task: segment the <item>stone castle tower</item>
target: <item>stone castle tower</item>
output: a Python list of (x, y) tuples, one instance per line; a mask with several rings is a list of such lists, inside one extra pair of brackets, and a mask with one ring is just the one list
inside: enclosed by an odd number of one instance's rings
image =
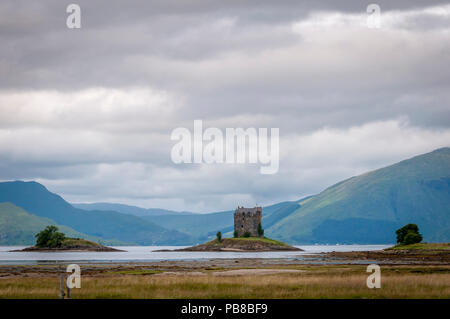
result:
[(237, 237), (241, 237), (247, 232), (249, 232), (251, 237), (263, 237), (263, 233), (261, 236), (258, 233), (258, 226), (260, 223), (262, 227), (262, 207), (246, 208), (237, 206), (239, 207), (235, 210), (234, 217), (234, 230)]

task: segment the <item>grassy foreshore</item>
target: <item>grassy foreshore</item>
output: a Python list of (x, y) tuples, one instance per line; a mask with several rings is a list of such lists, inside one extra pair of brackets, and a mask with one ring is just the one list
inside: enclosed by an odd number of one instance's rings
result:
[(392, 250), (411, 251), (415, 251), (419, 250), (426, 251), (450, 251), (450, 243), (415, 243), (417, 244), (403, 245), (397, 245), (387, 249), (386, 250)]
[[(118, 266), (109, 268), (105, 266), (93, 267), (82, 274), (82, 288), (72, 290), (72, 298), (450, 298), (450, 266), (420, 266), (416, 265), (400, 266), (382, 266), (382, 287), (378, 289), (369, 289), (366, 285), (366, 265), (286, 265), (276, 264), (255, 268), (243, 268), (201, 267), (193, 271), (187, 271), (177, 266), (164, 268), (139, 266)], [(41, 267), (42, 271), (38, 275), (26, 272), (27, 265), (22, 270), (18, 270), (15, 275), (5, 276), (0, 279), (0, 298), (58, 298), (59, 279), (57, 274), (47, 267)]]
[[(349, 252), (331, 253), (309, 256), (302, 255), (304, 259), (229, 259), (169, 261), (160, 261), (136, 263), (89, 263), (81, 264), (82, 274), (82, 289), (72, 289), (72, 298), (277, 298), (450, 298), (450, 252), (447, 248), (449, 244), (418, 244), (407, 249), (397, 246), (389, 250), (366, 252)], [(0, 265), (0, 298), (58, 298), (59, 280), (60, 273), (64, 273), (65, 265), (40, 264), (42, 265)], [(381, 265), (381, 289), (369, 289), (366, 284), (367, 276), (366, 268), (371, 262)]]

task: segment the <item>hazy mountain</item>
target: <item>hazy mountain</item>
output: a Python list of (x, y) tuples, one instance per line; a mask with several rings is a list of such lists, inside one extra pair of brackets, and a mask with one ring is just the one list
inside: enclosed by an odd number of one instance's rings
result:
[(107, 239), (114, 239), (122, 241), (146, 245), (157, 244), (173, 244), (177, 243), (181, 244), (190, 243), (193, 239), (189, 236), (174, 230), (168, 230), (151, 222), (132, 215), (124, 214), (112, 211), (87, 211), (75, 208), (59, 196), (50, 192), (41, 184), (34, 182), (28, 182), (16, 181), (14, 182), (6, 182), (0, 183), (0, 202), (10, 202), (24, 209), (28, 212), (37, 216), (49, 218), (61, 225), (66, 225), (78, 231), (89, 235)]
[[(215, 237), (217, 231), (221, 231), (224, 234), (233, 231), (233, 216), (234, 210), (219, 212), (205, 214), (179, 215), (149, 216), (143, 218), (167, 228), (172, 228), (195, 237), (200, 241), (203, 241)], [(263, 207), (263, 223), (265, 227), (267, 227), (272, 224), (281, 219), (298, 208), (298, 204), (295, 202), (283, 202), (271, 206)]]
[(64, 225), (59, 225), (54, 221), (50, 219), (33, 215), (18, 207), (11, 203), (5, 202), (7, 203), (0, 203), (0, 245), (31, 245), (35, 244), (35, 237), (34, 235), (49, 225), (56, 225), (60, 231), (71, 237), (83, 238), (97, 242), (100, 241), (104, 244), (115, 245), (124, 244), (118, 241), (110, 241), (100, 240), (99, 238), (80, 233)]
[[(417, 223), (426, 241), (450, 241), (450, 148), (443, 148), (435, 151), (406, 160), (390, 166), (347, 179), (328, 188), (319, 194), (293, 202), (283, 202), (263, 208), (263, 226), (267, 236), (290, 243), (306, 244), (311, 243), (395, 243), (395, 229), (409, 223)], [(0, 202), (11, 202), (32, 214), (50, 219), (56, 223), (70, 227), (74, 230), (93, 236), (143, 244), (189, 244), (202, 241), (215, 236), (216, 231), (231, 234), (233, 229), (233, 210), (207, 214), (183, 214), (164, 211), (162, 215), (153, 216), (144, 209), (136, 207), (117, 204), (94, 204), (105, 209), (116, 208), (128, 213), (105, 210), (84, 210), (73, 207), (59, 196), (50, 192), (43, 186), (34, 182), (0, 182)], [(19, 226), (29, 219), (29, 225), (36, 223), (40, 229), (43, 224), (41, 219), (26, 215), (22, 211), (14, 217), (17, 221), (7, 223), (0, 219), (3, 231), (7, 230), (9, 224)], [(16, 236), (20, 240), (27, 237), (19, 232)], [(145, 214), (145, 210), (149, 215), (138, 217), (132, 215)], [(5, 206), (4, 211), (12, 211), (11, 207)]]
[(180, 212), (163, 209), (155, 208), (143, 208), (135, 206), (128, 205), (115, 203), (105, 203), (101, 202), (99, 203), (72, 203), (71, 205), (77, 208), (85, 210), (90, 210), (113, 211), (138, 216), (140, 217), (145, 216), (174, 215), (173, 214), (177, 215), (178, 214), (183, 215), (194, 214), (189, 212)]
[(300, 207), (268, 228), (266, 232), (275, 238), (297, 243), (391, 243), (395, 242), (394, 230), (408, 223), (417, 223), (426, 241), (450, 241), (450, 148), (443, 148), (395, 164), (348, 179), (332, 186), (317, 195), (299, 202)]
[[(450, 241), (450, 148), (444, 148), (402, 162), (345, 180), (330, 187), (317, 195), (308, 197), (296, 202), (285, 202), (263, 208), (263, 225), (266, 236), (292, 243), (304, 244), (311, 243), (395, 243), (395, 230), (408, 223), (417, 223), (426, 241)], [(200, 241), (214, 236), (217, 231), (224, 233), (231, 232), (233, 225), (233, 211), (187, 216), (170, 215), (144, 218), (165, 227), (175, 229), (197, 237)]]

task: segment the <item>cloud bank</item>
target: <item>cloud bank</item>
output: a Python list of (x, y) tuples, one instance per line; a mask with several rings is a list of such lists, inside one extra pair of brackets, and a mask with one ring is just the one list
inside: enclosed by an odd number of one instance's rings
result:
[[(30, 3), (23, 1), (3, 1), (0, 10), (0, 179), (37, 180), (72, 202), (112, 201), (143, 206), (202, 212), (232, 209), (238, 205), (267, 204), (314, 194), (342, 179), (450, 144), (450, 5), (439, 1), (417, 1), (381, 2), (380, 29), (368, 29), (366, 8), (355, 2), (264, 2), (256, 9), (248, 2), (180, 1), (133, 2), (125, 6), (122, 2), (79, 1), (82, 12), (82, 29), (66, 29), (65, 5), (57, 1)], [(257, 164), (193, 164), (175, 165), (170, 158), (172, 130), (178, 127), (192, 128), (195, 119), (201, 119), (206, 127), (228, 128), (271, 127), (280, 128), (280, 168), (276, 175), (261, 175)]]

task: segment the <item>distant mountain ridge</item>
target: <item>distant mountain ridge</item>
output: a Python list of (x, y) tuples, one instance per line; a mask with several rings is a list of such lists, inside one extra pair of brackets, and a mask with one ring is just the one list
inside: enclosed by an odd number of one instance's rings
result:
[(188, 212), (181, 212), (163, 209), (157, 208), (143, 208), (136, 206), (122, 204), (116, 203), (111, 203), (100, 202), (96, 203), (71, 203), (72, 206), (80, 209), (87, 210), (115, 211), (121, 213), (128, 214), (140, 217), (149, 216), (172, 215), (188, 215), (194, 213)]
[(425, 154), (345, 180), (330, 187), (319, 194), (299, 202), (300, 207), (268, 228), (268, 233), (275, 238), (292, 242), (302, 243), (395, 243), (394, 230), (408, 223), (415, 223), (419, 225), (425, 241), (444, 242), (450, 241), (450, 148), (446, 147)]
[[(316, 195), (307, 197), (295, 202), (285, 202), (263, 208), (263, 225), (266, 234), (270, 237), (290, 243), (301, 244), (378, 244), (388, 244), (395, 243), (395, 230), (408, 223), (417, 223), (426, 241), (441, 242), (450, 242), (450, 148), (446, 147), (401, 162), (341, 181)], [(203, 240), (213, 238), (217, 230), (230, 234), (233, 226), (232, 211), (218, 213), (202, 214), (200, 220), (198, 216), (162, 216), (158, 218), (150, 216), (144, 218), (162, 226), (179, 230), (198, 237)]]
[(0, 183), (0, 202), (10, 202), (32, 214), (50, 219), (61, 225), (65, 225), (70, 227), (77, 231), (93, 236), (111, 240), (116, 240), (144, 245), (179, 244), (190, 243), (194, 241), (190, 236), (174, 230), (169, 230), (162, 227), (151, 222), (132, 215), (124, 214), (112, 211), (87, 211), (73, 207), (58, 195), (50, 192), (41, 184), (34, 182), (13, 181)]
[[(395, 242), (395, 230), (408, 223), (418, 224), (426, 242), (450, 242), (450, 148), (446, 147), (382, 168), (344, 180), (328, 188), (316, 195), (307, 197), (300, 200), (277, 203), (263, 208), (263, 227), (267, 236), (293, 244), (378, 244)], [(105, 239), (112, 239), (146, 245), (158, 244), (185, 245), (202, 242), (215, 236), (216, 232), (221, 231), (224, 235), (233, 236), (233, 210), (204, 214), (179, 213), (166, 210), (148, 209), (119, 204), (101, 203), (84, 205), (84, 209), (75, 208), (57, 195), (50, 192), (42, 185), (35, 182), (23, 182), (17, 181), (0, 183), (0, 202), (10, 202), (34, 215), (50, 219), (60, 225), (65, 225), (78, 232)], [(96, 210), (84, 210), (88, 207), (94, 208), (98, 205)], [(0, 217), (3, 215), (0, 205)]]
[(100, 243), (111, 245), (121, 245), (126, 243), (118, 241), (111, 241), (88, 235), (78, 232), (64, 225), (60, 225), (51, 219), (34, 215), (27, 212), (21, 208), (9, 202), (0, 203), (0, 245), (33, 245), (36, 241), (35, 235), (44, 228), (49, 225), (54, 225), (58, 227), (61, 232), (70, 237), (83, 238)]

